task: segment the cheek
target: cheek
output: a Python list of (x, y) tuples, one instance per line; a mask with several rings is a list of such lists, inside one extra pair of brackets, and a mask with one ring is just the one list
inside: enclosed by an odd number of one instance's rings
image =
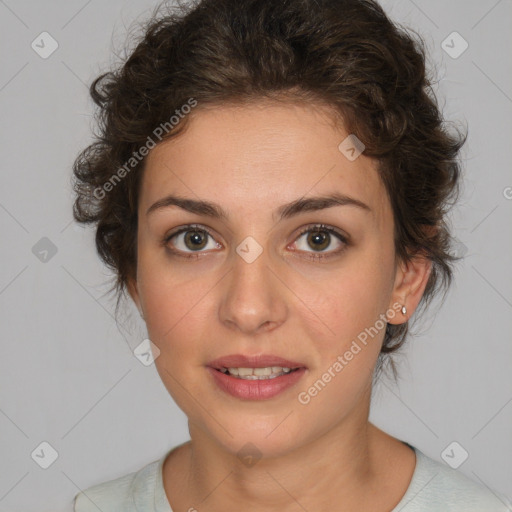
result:
[(322, 353), (329, 357), (335, 352), (343, 351), (350, 343), (366, 330), (375, 327), (379, 329), (386, 328), (382, 321), (378, 321), (381, 314), (385, 313), (389, 302), (389, 287), (388, 270), (385, 262), (377, 258), (360, 253), (348, 259), (337, 269), (330, 272), (311, 272), (294, 283), (294, 293), (301, 299), (296, 303), (299, 313), (300, 328), (306, 333), (308, 338), (322, 346)]
[(144, 308), (146, 321), (150, 330), (159, 338), (172, 329), (187, 312), (191, 308), (190, 303), (197, 292), (197, 286), (185, 280), (182, 274), (175, 269), (173, 263), (166, 257), (165, 252), (161, 248), (156, 249), (151, 247), (150, 242), (144, 240), (139, 245), (137, 276), (137, 283), (139, 292)]
[(149, 339), (161, 350), (155, 361), (155, 366), (165, 387), (178, 405), (191, 419), (200, 415), (189, 395), (197, 384), (198, 377), (202, 375), (204, 363), (200, 349), (212, 339), (212, 311), (206, 311), (209, 286), (206, 282), (199, 279), (193, 280), (182, 280), (175, 272), (159, 273), (156, 266), (140, 276), (140, 288), (144, 297), (146, 323)]
[(301, 329), (311, 344), (312, 349), (318, 356), (315, 367), (308, 378), (298, 391), (299, 410), (302, 414), (304, 428), (314, 430), (324, 428), (316, 423), (316, 418), (322, 417), (326, 419), (324, 427), (338, 422), (364, 401), (367, 394), (371, 392), (372, 377), (385, 333), (386, 323), (380, 316), (386, 312), (386, 306), (381, 298), (385, 296), (379, 278), (369, 273), (366, 268), (366, 272), (341, 272), (331, 279), (327, 291), (319, 292), (317, 287), (306, 287), (300, 292), (311, 298), (311, 307), (315, 314), (310, 313), (307, 308), (303, 308)]
[(196, 331), (200, 328), (197, 316), (202, 314), (203, 305), (200, 300), (206, 292), (201, 285), (195, 286), (196, 282), (189, 282), (185, 286), (162, 279), (147, 283), (144, 287), (147, 326), (156, 344), (166, 346), (179, 340), (187, 341), (182, 338), (194, 339)]
[(206, 311), (215, 283), (214, 276), (208, 273), (185, 270), (191, 268), (196, 269), (196, 263), (184, 264), (176, 264), (167, 256), (165, 251), (157, 249), (145, 240), (139, 240), (138, 251), (137, 286), (144, 312), (149, 339), (159, 348), (159, 354), (155, 361), (155, 365), (162, 382), (173, 399), (189, 418), (199, 418), (201, 413), (192, 397), (197, 395), (197, 382), (204, 378), (204, 369), (200, 368), (204, 362), (198, 341), (212, 339), (212, 331), (206, 331), (207, 326), (211, 328), (213, 319), (211, 311)]

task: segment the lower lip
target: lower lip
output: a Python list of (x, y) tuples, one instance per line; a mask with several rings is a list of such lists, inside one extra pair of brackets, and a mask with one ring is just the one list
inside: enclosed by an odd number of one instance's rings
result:
[(252, 380), (241, 379), (222, 372), (211, 367), (206, 367), (213, 377), (217, 385), (225, 392), (237, 398), (248, 400), (260, 400), (269, 399), (283, 392), (298, 382), (305, 373), (306, 368), (302, 368), (284, 375), (270, 379)]

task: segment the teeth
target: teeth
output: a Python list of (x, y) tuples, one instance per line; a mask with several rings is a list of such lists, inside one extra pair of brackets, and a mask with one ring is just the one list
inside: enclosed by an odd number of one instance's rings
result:
[[(271, 367), (266, 367), (264, 368), (255, 368), (252, 370), (252, 374), (256, 376), (270, 376), (273, 372), (273, 368)], [(250, 375), (250, 373), (242, 373), (243, 377), (244, 376)], [(239, 374), (240, 376), (240, 371)]]
[(274, 378), (278, 376), (284, 375), (291, 372), (293, 370), (291, 368), (281, 367), (266, 367), (264, 368), (225, 368), (221, 369), (222, 372), (242, 379), (251, 380), (258, 380), (269, 379)]

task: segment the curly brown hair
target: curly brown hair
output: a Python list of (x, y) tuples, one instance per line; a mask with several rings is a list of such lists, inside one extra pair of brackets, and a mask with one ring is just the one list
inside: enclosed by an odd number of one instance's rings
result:
[[(421, 36), (390, 21), (380, 6), (372, 0), (203, 0), (187, 6), (169, 7), (163, 1), (142, 25), (143, 33), (134, 50), (114, 69), (98, 76), (90, 86), (90, 93), (97, 107), (96, 117), (100, 130), (94, 142), (80, 153), (73, 166), (76, 197), (73, 210), (75, 220), (82, 223), (96, 223), (96, 247), (101, 258), (114, 272), (118, 301), (125, 294), (129, 280), (136, 277), (137, 250), (136, 246), (138, 197), (145, 157), (135, 161), (132, 156), (153, 137), (155, 128), (169, 122), (169, 112), (179, 114), (183, 106), (194, 101), (201, 106), (279, 97), (326, 104), (342, 117), (345, 129), (359, 138), (365, 145), (365, 155), (377, 159), (381, 178), (389, 195), (395, 222), (395, 246), (397, 258), (405, 262), (417, 252), (425, 253), (432, 262), (432, 270), (420, 304), (424, 308), (441, 289), (447, 290), (452, 281), (454, 260), (460, 259), (452, 252), (446, 214), (459, 195), (461, 167), (457, 156), (468, 135), (448, 132), (432, 89), (433, 81), (427, 76), (425, 44)], [(388, 324), (380, 356), (396, 351), (406, 339), (408, 322), (398, 325)], [(187, 125), (187, 117), (180, 114), (178, 124), (158, 138), (158, 142), (178, 135)], [(131, 158), (133, 170), (127, 169), (126, 164)]]

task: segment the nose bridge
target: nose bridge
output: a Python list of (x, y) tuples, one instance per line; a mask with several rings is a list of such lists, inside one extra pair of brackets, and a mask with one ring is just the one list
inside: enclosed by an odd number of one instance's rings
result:
[(236, 251), (232, 256), (231, 271), (228, 275), (228, 282), (220, 308), (219, 314), (222, 321), (231, 325), (235, 325), (244, 332), (253, 332), (264, 326), (276, 326), (283, 322), (286, 311), (285, 298), (279, 281), (274, 274), (268, 252), (253, 237), (247, 237), (236, 247)]

